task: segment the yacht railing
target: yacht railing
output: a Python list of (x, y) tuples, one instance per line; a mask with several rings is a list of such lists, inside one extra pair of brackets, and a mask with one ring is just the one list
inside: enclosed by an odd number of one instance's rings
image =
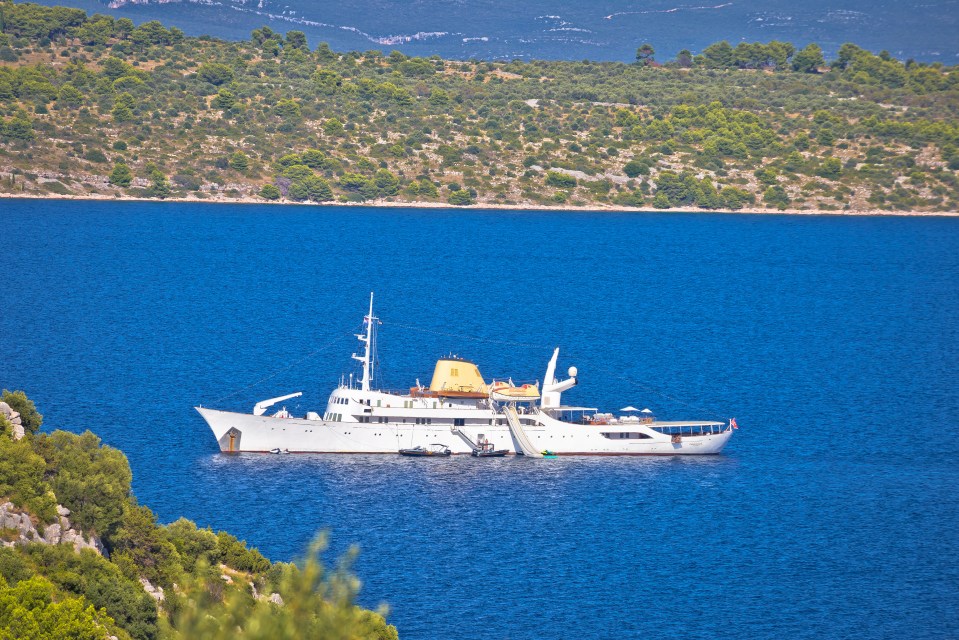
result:
[(647, 425), (651, 429), (665, 435), (681, 435), (693, 436), (714, 435), (723, 433), (731, 428), (727, 424), (721, 423), (706, 423), (702, 424), (666, 425)]

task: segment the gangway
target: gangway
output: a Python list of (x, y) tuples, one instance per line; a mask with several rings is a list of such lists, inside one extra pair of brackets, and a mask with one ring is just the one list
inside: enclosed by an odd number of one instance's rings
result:
[(542, 458), (543, 454), (534, 446), (523, 428), (515, 407), (515, 403), (511, 403), (503, 408), (503, 413), (505, 414), (510, 431), (514, 441), (519, 447), (521, 453), (526, 456), (536, 458)]
[(451, 432), (459, 437), (464, 440), (467, 444), (473, 451), (478, 451), (482, 448), (476, 444), (473, 440), (462, 431), (456, 427), (451, 427)]

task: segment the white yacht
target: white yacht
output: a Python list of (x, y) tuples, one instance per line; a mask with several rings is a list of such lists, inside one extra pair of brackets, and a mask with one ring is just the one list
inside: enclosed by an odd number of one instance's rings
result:
[(475, 451), (500, 450), (531, 457), (559, 455), (639, 455), (718, 454), (730, 438), (736, 422), (694, 421), (658, 421), (650, 413), (618, 416), (587, 407), (566, 406), (561, 403), (562, 393), (578, 383), (576, 367), (569, 367), (567, 380), (557, 380), (555, 373), (559, 350), (555, 348), (541, 384), (514, 385), (511, 380), (485, 382), (476, 364), (456, 356), (438, 359), (429, 388), (418, 384), (407, 391), (378, 390), (372, 387), (377, 320), (373, 313), (373, 298), (371, 293), (369, 313), (364, 317), (365, 332), (357, 335), (362, 347), (362, 355), (352, 354), (363, 368), (358, 383), (351, 377), (334, 389), (322, 414), (311, 411), (302, 416), (292, 416), (285, 407), (268, 416), (267, 408), (302, 395), (301, 391), (256, 403), (251, 414), (195, 407), (213, 431), (222, 452), (363, 453), (396, 454), (400, 451), (443, 444), (455, 454), (470, 454)]

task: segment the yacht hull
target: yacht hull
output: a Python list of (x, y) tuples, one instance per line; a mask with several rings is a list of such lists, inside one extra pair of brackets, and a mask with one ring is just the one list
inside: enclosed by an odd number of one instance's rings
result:
[[(454, 454), (472, 454), (472, 449), (464, 438), (454, 433), (449, 425), (394, 423), (367, 423), (302, 419), (240, 413), (197, 407), (198, 411), (210, 427), (223, 453), (268, 452), (275, 449), (298, 453), (397, 454), (398, 450), (441, 443), (450, 448)], [(539, 413), (538, 424), (529, 424), (524, 427), (526, 435), (535, 447), (561, 455), (707, 455), (720, 453), (733, 432), (728, 427), (716, 433), (700, 435), (687, 435), (677, 438), (644, 428), (647, 437), (630, 439), (609, 438), (610, 427), (566, 423)], [(506, 424), (456, 426), (457, 430), (475, 442), (481, 434), (496, 449), (506, 449), (514, 453), (522, 450)], [(633, 425), (630, 429), (635, 432), (640, 428)]]

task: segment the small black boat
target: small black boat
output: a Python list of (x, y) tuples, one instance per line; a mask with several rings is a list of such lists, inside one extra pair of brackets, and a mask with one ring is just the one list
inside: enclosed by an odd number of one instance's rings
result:
[(509, 453), (509, 449), (494, 450), (491, 444), (483, 446), (481, 449), (474, 449), (471, 455), (474, 457), (504, 457)]
[(398, 454), (413, 457), (447, 457), (452, 455), (451, 451), (446, 445), (440, 444), (431, 444), (428, 449), (421, 446), (408, 449), (400, 449)]

